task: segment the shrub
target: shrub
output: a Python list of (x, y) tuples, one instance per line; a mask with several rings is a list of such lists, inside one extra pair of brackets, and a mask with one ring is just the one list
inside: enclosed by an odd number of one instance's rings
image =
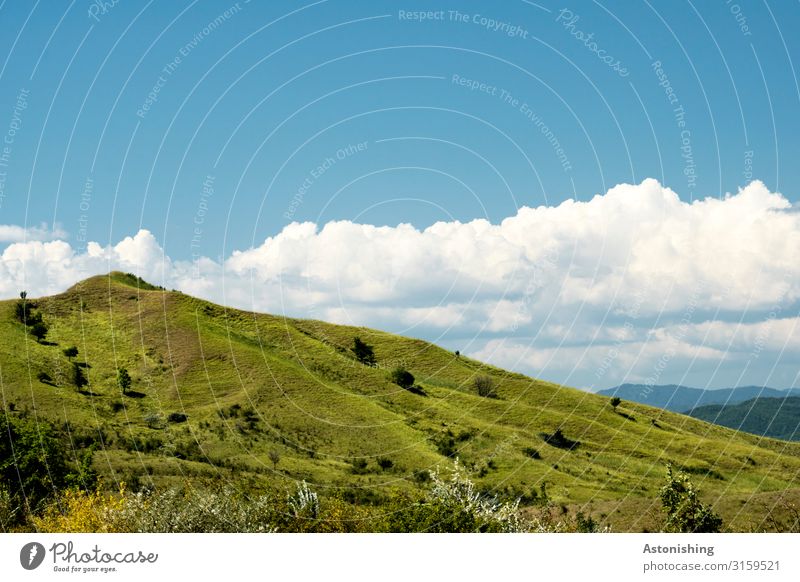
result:
[(387, 470), (392, 468), (394, 465), (393, 461), (387, 458), (379, 458), (377, 461), (378, 466), (383, 470)]
[(63, 350), (64, 355), (71, 361), (72, 359), (73, 358), (77, 357), (79, 353), (78, 348), (74, 346), (67, 348)]
[(45, 338), (49, 330), (46, 324), (42, 322), (36, 322), (31, 328), (30, 333), (36, 338), (37, 342), (41, 343)]
[(719, 532), (722, 525), (722, 519), (708, 507), (699, 501), (697, 491), (686, 473), (680, 472), (675, 476), (671, 465), (667, 465), (666, 484), (660, 489), (660, 497), (663, 509), (666, 514), (665, 522), (662, 531), (674, 533), (714, 533)]
[(10, 532), (11, 528), (16, 521), (16, 517), (17, 509), (11, 495), (4, 487), (0, 486), (0, 533), (6, 533)]
[(162, 428), (162, 415), (157, 412), (151, 412), (144, 415), (143, 419), (149, 428), (154, 429), (158, 429)]
[(537, 460), (542, 458), (540, 452), (536, 449), (531, 447), (527, 447), (522, 450), (522, 451), (525, 455), (533, 459)]
[(570, 439), (563, 434), (561, 428), (557, 428), (552, 434), (544, 433), (540, 433), (540, 435), (546, 443), (558, 448), (569, 450), (572, 450), (576, 448), (580, 445), (580, 441), (575, 441)]
[(184, 413), (178, 412), (174, 412), (169, 414), (167, 418), (168, 422), (175, 423), (182, 423), (188, 421), (188, 415)]
[(118, 370), (117, 379), (117, 383), (123, 395), (127, 394), (130, 389), (132, 384), (132, 380), (126, 368), (122, 368)]
[(123, 485), (118, 493), (65, 491), (57, 503), (52, 504), (41, 518), (35, 520), (36, 528), (42, 532), (112, 532), (157, 533), (254, 533), (275, 531), (274, 523), (277, 519), (272, 500), (266, 496), (247, 498), (232, 488), (226, 487), (218, 491), (191, 489), (170, 489), (162, 491), (132, 494), (125, 490)]
[(406, 389), (410, 389), (414, 384), (415, 379), (413, 375), (408, 371), (404, 368), (398, 367), (392, 371), (391, 376), (393, 382), (402, 388)]
[(351, 461), (351, 471), (355, 474), (363, 474), (368, 472), (368, 463), (366, 459), (360, 458), (356, 458)]
[(351, 349), (358, 361), (364, 365), (373, 366), (376, 364), (376, 360), (373, 348), (364, 342), (358, 337), (354, 337), (353, 346)]
[(277, 470), (277, 466), (281, 459), (280, 453), (277, 450), (273, 449), (268, 452), (268, 456), (273, 465), (273, 470)]
[(476, 377), (473, 381), (473, 385), (478, 395), (482, 397), (493, 398), (497, 397), (495, 381), (491, 377), (484, 375)]
[(10, 414), (0, 415), (0, 487), (7, 487), (13, 506), (27, 507), (31, 511), (36, 511), (54, 491), (68, 485), (74, 475), (66, 461), (71, 455), (65, 439), (61, 438), (53, 425), (41, 419), (35, 420)]
[(469, 532), (534, 532), (559, 531), (559, 526), (549, 526), (537, 520), (530, 520), (523, 518), (519, 511), (519, 500), (512, 502), (500, 502), (495, 498), (484, 495), (477, 491), (475, 486), (456, 461), (450, 478), (444, 478), (437, 469), (429, 474), (433, 485), (424, 498), (418, 500), (403, 498), (397, 499), (388, 518), (388, 530), (395, 532), (433, 532), (446, 533)]
[(296, 492), (288, 497), (288, 505), (291, 511), (292, 516), (296, 519), (316, 519), (319, 515), (319, 502), (317, 494), (311, 490), (306, 482), (302, 481), (297, 487)]
[(114, 413), (117, 413), (125, 409), (125, 405), (121, 402), (117, 401), (115, 401), (110, 404), (111, 411)]
[(609, 402), (613, 410), (616, 411), (616, 408), (621, 404), (621, 400), (619, 397), (615, 396), (611, 398)]
[(88, 381), (84, 373), (82, 368), (76, 364), (73, 364), (73, 382), (79, 390), (88, 384)]
[(42, 371), (37, 374), (37, 378), (41, 383), (48, 384), (52, 384), (53, 380), (47, 372)]

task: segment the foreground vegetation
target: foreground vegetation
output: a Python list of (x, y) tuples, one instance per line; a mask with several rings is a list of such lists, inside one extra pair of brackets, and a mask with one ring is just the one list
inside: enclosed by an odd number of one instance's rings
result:
[[(438, 482), (457, 471), (481, 500), (509, 508), (526, 528), (603, 529), (638, 531), (665, 527), (663, 517), (643, 523), (639, 503), (656, 503), (660, 514), (665, 465), (689, 475), (700, 491), (696, 501), (719, 510), (724, 527), (755, 531), (792, 528), (787, 520), (776, 519), (751, 500), (767, 495), (787, 495), (800, 488), (800, 445), (747, 435), (667, 411), (587, 393), (510, 373), (424, 342), (372, 330), (237, 311), (152, 286), (130, 275), (114, 273), (90, 279), (54, 297), (0, 302), (0, 378), (3, 412), (17, 443), (27, 438), (38, 451), (23, 459), (7, 445), (0, 455), (1, 498), (16, 527), (51, 529), (73, 513), (64, 508), (123, 504), (119, 516), (144, 511), (142, 507), (217, 507), (222, 515), (237, 516), (237, 509), (224, 503), (245, 503), (247, 517), (230, 518), (236, 527), (303, 531), (288, 502), (299, 484), (307, 483), (319, 504), (319, 515), (305, 524), (349, 524), (347, 531), (437, 531), (437, 524), (459, 524), (432, 511)], [(499, 526), (484, 516), (463, 529), (495, 531)], [(147, 519), (120, 520), (117, 527), (133, 531)], [(61, 462), (45, 452), (65, 442)], [(33, 468), (23, 480), (15, 471), (21, 462)], [(235, 484), (230, 492), (218, 484)]]

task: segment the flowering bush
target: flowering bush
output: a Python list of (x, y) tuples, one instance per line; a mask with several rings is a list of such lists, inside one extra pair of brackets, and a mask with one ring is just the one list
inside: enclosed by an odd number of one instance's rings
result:
[(563, 527), (560, 523), (523, 517), (519, 509), (519, 500), (512, 502), (502, 502), (493, 497), (481, 494), (456, 460), (453, 471), (448, 478), (443, 476), (438, 469), (430, 472), (432, 487), (423, 499), (419, 500), (400, 498), (394, 511), (390, 514), (388, 526), (389, 531), (402, 532), (502, 532), (506, 533), (527, 532), (547, 532), (562, 531)]

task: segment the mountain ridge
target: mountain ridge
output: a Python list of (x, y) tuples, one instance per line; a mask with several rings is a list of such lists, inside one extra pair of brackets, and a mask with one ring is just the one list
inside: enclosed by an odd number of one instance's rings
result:
[(732, 388), (708, 389), (693, 388), (681, 385), (663, 385), (624, 384), (611, 388), (598, 391), (597, 394), (611, 397), (616, 396), (626, 400), (632, 401), (676, 412), (684, 413), (699, 406), (715, 404), (736, 404), (756, 397), (779, 398), (793, 396), (800, 396), (800, 388), (777, 389), (769, 387), (753, 386), (744, 386)]

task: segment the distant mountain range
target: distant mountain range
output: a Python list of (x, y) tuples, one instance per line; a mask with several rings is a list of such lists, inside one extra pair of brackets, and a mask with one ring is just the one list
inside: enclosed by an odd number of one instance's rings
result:
[(686, 414), (705, 421), (751, 433), (780, 439), (800, 441), (800, 396), (780, 398), (757, 398), (736, 404), (720, 405), (707, 405), (696, 408)]
[(599, 391), (598, 394), (606, 396), (617, 396), (622, 399), (652, 406), (676, 412), (686, 413), (693, 409), (708, 405), (733, 405), (757, 398), (769, 398), (782, 399), (786, 397), (800, 397), (800, 388), (782, 390), (768, 387), (748, 386), (720, 389), (700, 389), (677, 385), (661, 385), (651, 386), (636, 384), (624, 384), (614, 388)]

